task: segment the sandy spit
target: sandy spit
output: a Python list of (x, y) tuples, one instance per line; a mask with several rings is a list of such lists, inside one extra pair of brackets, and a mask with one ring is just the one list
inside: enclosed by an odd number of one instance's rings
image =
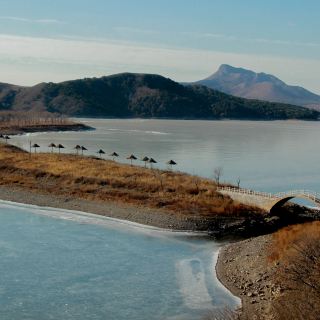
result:
[(126, 220), (137, 223), (160, 228), (184, 231), (207, 231), (208, 220), (207, 222), (205, 218), (186, 216), (163, 210), (129, 205), (118, 202), (107, 202), (93, 201), (65, 196), (53, 195), (46, 193), (33, 192), (33, 191), (22, 188), (9, 186), (0, 186), (0, 199), (19, 203), (30, 204), (40, 206), (80, 211), (109, 217), (119, 219)]

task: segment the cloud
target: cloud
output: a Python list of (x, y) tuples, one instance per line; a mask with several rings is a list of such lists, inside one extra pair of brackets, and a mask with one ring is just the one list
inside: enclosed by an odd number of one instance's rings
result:
[(221, 64), (225, 63), (254, 70), (271, 73), (292, 84), (298, 84), (319, 91), (318, 82), (318, 75), (320, 71), (320, 60), (297, 59), (265, 55), (243, 54), (205, 50), (198, 50), (186, 48), (170, 48), (103, 39), (58, 39), (16, 36), (0, 34), (0, 53), (1, 81), (19, 84), (33, 84), (44, 81), (60, 81), (83, 77), (99, 76), (123, 72), (138, 72), (157, 73), (179, 81), (193, 81), (201, 79), (214, 72)]
[(113, 30), (118, 32), (129, 33), (149, 34), (153, 35), (156, 34), (160, 34), (160, 32), (156, 30), (148, 29), (133, 28), (129, 27), (113, 27)]
[(0, 20), (8, 20), (20, 22), (31, 23), (48, 24), (65, 24), (65, 23), (59, 20), (53, 19), (31, 19), (19, 17), (11, 16), (0, 16)]
[(254, 43), (261, 43), (278, 45), (287, 46), (313, 47), (320, 47), (320, 43), (316, 42), (304, 42), (285, 40), (278, 39), (256, 38), (237, 37), (232, 35), (213, 33), (205, 32), (207, 33), (186, 32), (182, 32), (179, 34), (200, 38), (205, 38), (220, 39), (230, 41), (242, 41)]

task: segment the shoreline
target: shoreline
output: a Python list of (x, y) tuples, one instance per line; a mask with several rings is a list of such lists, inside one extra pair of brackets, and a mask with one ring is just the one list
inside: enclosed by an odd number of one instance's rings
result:
[(168, 234), (184, 235), (197, 236), (201, 237), (206, 235), (206, 233), (189, 230), (179, 230), (167, 229), (144, 224), (139, 223), (123, 219), (116, 218), (105, 215), (100, 215), (93, 213), (83, 211), (67, 209), (60, 208), (56, 207), (44, 206), (40, 206), (35, 204), (31, 204), (0, 199), (0, 205), (4, 205), (4, 207), (12, 207), (24, 209), (24, 208), (36, 210), (35, 214), (52, 218), (63, 218), (66, 216), (71, 218), (74, 216), (75, 220), (70, 220), (83, 224), (106, 225), (114, 224), (119, 225), (130, 228), (149, 231), (158, 232)]
[(2, 134), (9, 135), (21, 135), (29, 133), (41, 133), (48, 132), (69, 131), (84, 131), (95, 130), (95, 128), (94, 128), (82, 123), (70, 123), (68, 124), (62, 124), (44, 125), (22, 126), (16, 126), (0, 127), (0, 131)]
[(106, 217), (129, 221), (131, 222), (163, 229), (175, 231), (207, 232), (208, 219), (200, 217), (188, 217), (184, 215), (178, 215), (173, 212), (134, 205), (124, 204), (120, 202), (107, 202), (78, 199), (71, 197), (30, 191), (23, 188), (0, 185), (0, 198), (1, 200), (44, 207), (56, 208), (70, 210), (80, 211)]

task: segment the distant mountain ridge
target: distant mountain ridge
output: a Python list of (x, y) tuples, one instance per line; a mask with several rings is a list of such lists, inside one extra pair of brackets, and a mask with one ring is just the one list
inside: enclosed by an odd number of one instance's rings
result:
[(254, 99), (298, 105), (313, 108), (320, 108), (320, 96), (309, 91), (301, 87), (288, 85), (276, 77), (272, 75), (264, 73), (258, 73), (242, 68), (237, 68), (223, 63), (219, 68), (217, 72), (205, 79), (195, 82), (197, 84), (204, 85), (210, 88), (224, 92), (232, 95), (249, 99)]
[(263, 120), (286, 119), (318, 119), (320, 113), (315, 111), (291, 105), (244, 99), (236, 97), (199, 85), (190, 85), (186, 86), (159, 75), (147, 74), (124, 73), (98, 78), (89, 78), (58, 83), (41, 83), (32, 87), (21, 87), (5, 84), (0, 84), (0, 110), (44, 111), (55, 112), (70, 116), (93, 117), (107, 117), (128, 118), (132, 117), (151, 118), (200, 119), (256, 119)]

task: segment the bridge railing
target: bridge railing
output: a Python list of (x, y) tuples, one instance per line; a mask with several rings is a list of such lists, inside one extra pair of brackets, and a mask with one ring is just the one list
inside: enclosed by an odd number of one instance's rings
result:
[(289, 196), (295, 196), (302, 195), (314, 201), (319, 202), (320, 202), (320, 194), (316, 192), (308, 190), (291, 190), (293, 191), (284, 192), (280, 192), (274, 195), (275, 197), (279, 198), (283, 198)]
[(276, 197), (271, 193), (261, 192), (248, 189), (232, 187), (218, 187), (217, 190), (220, 191), (234, 192), (235, 193), (251, 195), (259, 196), (269, 198), (271, 199)]
[(308, 190), (294, 190), (286, 192), (280, 192), (275, 194), (263, 192), (255, 191), (248, 189), (239, 188), (233, 187), (218, 187), (217, 190), (220, 191), (232, 192), (242, 194), (253, 195), (267, 198), (272, 199), (279, 199), (287, 197), (295, 197), (301, 195), (310, 199), (316, 202), (320, 203), (320, 193), (315, 192)]

